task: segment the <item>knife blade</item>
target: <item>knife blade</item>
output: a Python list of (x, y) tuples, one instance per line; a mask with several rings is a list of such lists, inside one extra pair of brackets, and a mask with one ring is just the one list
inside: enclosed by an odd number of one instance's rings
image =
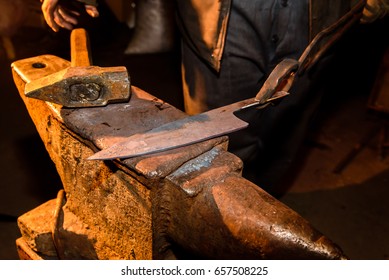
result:
[(262, 88), (255, 97), (240, 101), (196, 115), (174, 121), (153, 129), (141, 134), (136, 134), (128, 137), (128, 138), (92, 155), (88, 160), (105, 160), (129, 158), (173, 149), (196, 143), (232, 133), (247, 127), (248, 123), (240, 119), (235, 115), (238, 111), (245, 110), (252, 108), (262, 108), (281, 99), (289, 94), (287, 91), (291, 86), (294, 75), (298, 68), (298, 61), (291, 59), (285, 59), (276, 66), (266, 80)]
[(87, 160), (107, 160), (128, 158), (151, 154), (185, 146), (214, 138), (224, 135), (246, 128), (248, 123), (238, 118), (234, 114), (242, 110), (259, 106), (262, 108), (288, 95), (287, 92), (279, 91), (273, 97), (261, 103), (253, 98), (248, 99), (218, 108), (196, 115), (174, 121), (140, 134), (135, 134), (122, 141), (115, 144), (108, 148), (94, 154)]
[(280, 62), (272, 71), (264, 83), (261, 89), (255, 97), (208, 111), (204, 113), (175, 121), (151, 130), (145, 133), (133, 135), (129, 137), (125, 140), (99, 152), (88, 158), (90, 160), (103, 160), (134, 157), (159, 152), (192, 144), (227, 134), (246, 128), (248, 123), (240, 119), (233, 114), (239, 111), (254, 107), (259, 108), (264, 107), (276, 100), (285, 97), (293, 83), (295, 75), (301, 75), (313, 68), (326, 51), (352, 26), (359, 21), (366, 1), (360, 0), (353, 8), (336, 22), (319, 33), (311, 42), (297, 61), (293, 59), (286, 59)]

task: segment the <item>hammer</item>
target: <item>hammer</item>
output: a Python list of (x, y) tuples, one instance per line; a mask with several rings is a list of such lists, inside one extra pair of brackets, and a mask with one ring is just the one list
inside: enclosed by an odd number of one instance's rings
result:
[(89, 49), (89, 39), (86, 30), (81, 28), (73, 29), (70, 36), (71, 46), (71, 66), (63, 70), (40, 78), (27, 83), (25, 87), (25, 96), (51, 102), (62, 105), (70, 108), (104, 106), (109, 103), (127, 101), (130, 96), (130, 79), (126, 67), (122, 66), (114, 67), (100, 67), (91, 65), (91, 59)]

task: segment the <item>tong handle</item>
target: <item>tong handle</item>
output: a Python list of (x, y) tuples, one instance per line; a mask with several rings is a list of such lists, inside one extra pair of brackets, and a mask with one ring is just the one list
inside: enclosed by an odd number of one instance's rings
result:
[(320, 32), (316, 36), (306, 48), (298, 60), (288, 58), (281, 61), (272, 71), (257, 94), (255, 98), (259, 105), (266, 103), (279, 92), (285, 92), (284, 97), (291, 87), (293, 83), (295, 75), (301, 75), (313, 67), (330, 47), (348, 30), (361, 18), (363, 9), (366, 4), (366, 0), (360, 0), (349, 12), (344, 15), (336, 22)]

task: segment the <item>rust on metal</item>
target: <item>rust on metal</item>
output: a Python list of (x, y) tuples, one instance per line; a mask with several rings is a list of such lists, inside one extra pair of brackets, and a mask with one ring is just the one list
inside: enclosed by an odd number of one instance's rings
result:
[(126, 67), (122, 66), (112, 67), (104, 67), (92, 66), (90, 53), (88, 35), (84, 29), (74, 29), (71, 34), (71, 65), (65, 69), (61, 69), (57, 72), (47, 74), (46, 67), (49, 67), (50, 62), (36, 61), (32, 66), (41, 71), (40, 77), (27, 83), (25, 87), (25, 96), (35, 98), (51, 102), (72, 108), (85, 107), (105, 106), (110, 103), (127, 101), (130, 97), (130, 79)]
[(312, 227), (310, 223), (294, 211), (267, 193), (259, 187), (240, 176), (240, 167), (233, 155), (219, 149), (214, 149), (188, 162), (166, 178), (166, 182), (158, 195), (159, 206), (166, 213), (165, 230), (169, 240), (172, 240), (194, 255), (206, 257), (212, 259), (347, 259), (341, 249), (327, 237)]
[[(61, 231), (60, 241), (65, 245), (65, 257), (81, 256), (80, 252), (89, 252), (82, 255), (89, 258), (110, 259), (148, 259), (181, 258), (173, 249), (181, 247), (186, 257), (193, 255), (202, 259), (342, 259), (346, 258), (340, 248), (317, 230), (305, 219), (256, 185), (241, 177), (243, 165), (240, 159), (227, 151), (226, 137), (219, 141), (210, 140), (162, 153), (138, 157), (123, 161), (103, 162), (85, 160), (94, 152), (89, 145), (103, 149), (128, 136), (149, 130), (186, 116), (181, 112), (165, 103), (163, 111), (157, 105), (162, 103), (139, 89), (134, 88), (134, 96), (130, 103), (109, 104), (105, 107), (70, 109), (64, 108), (54, 111), (52, 105), (24, 96), (24, 82), (35, 79), (41, 69), (23, 65), (35, 60), (31, 59), (13, 63), (15, 82), (42, 139), (61, 177), (67, 196), (66, 207), (56, 212), (66, 215), (75, 215), (72, 227), (63, 227), (69, 232)], [(85, 224), (87, 228), (75, 237), (72, 230)], [(58, 71), (68, 66), (60, 60)], [(63, 200), (59, 197), (57, 205), (59, 210)], [(89, 245), (81, 249), (86, 240)]]

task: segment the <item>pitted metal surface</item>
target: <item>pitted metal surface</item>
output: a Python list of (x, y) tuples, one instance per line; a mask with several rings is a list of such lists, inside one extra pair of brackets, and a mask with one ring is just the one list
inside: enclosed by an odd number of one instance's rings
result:
[(52, 71), (58, 63), (56, 60), (63, 60), (52, 56), (46, 56), (44, 61), (39, 56), (32, 62), (31, 67), (36, 69), (40, 69), (34, 77), (29, 79), (25, 87), (25, 96), (51, 102), (67, 107), (73, 108), (103, 106), (109, 103), (128, 101), (131, 93), (130, 88), (130, 79), (126, 67), (122, 66), (112, 67), (104, 67), (92, 66), (90, 56), (88, 35), (84, 29), (74, 29), (71, 34), (71, 64), (66, 63), (66, 68), (61, 68), (56, 71)]

